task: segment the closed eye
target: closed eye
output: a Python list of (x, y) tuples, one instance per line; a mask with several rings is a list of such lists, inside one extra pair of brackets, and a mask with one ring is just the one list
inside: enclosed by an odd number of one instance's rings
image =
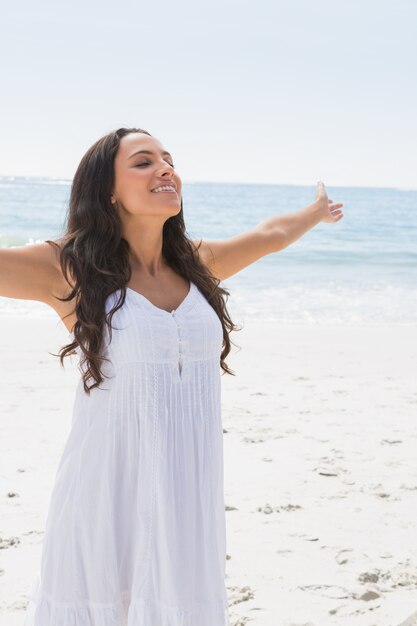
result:
[[(147, 166), (150, 164), (147, 162), (139, 164), (135, 167), (140, 167)], [(174, 169), (175, 169), (175, 165), (170, 163), (167, 163)]]

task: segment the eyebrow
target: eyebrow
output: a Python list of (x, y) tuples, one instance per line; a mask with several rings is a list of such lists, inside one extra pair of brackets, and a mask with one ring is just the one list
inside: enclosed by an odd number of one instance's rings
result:
[[(129, 159), (138, 154), (143, 153), (149, 154), (151, 155), (155, 153), (149, 150), (140, 150), (131, 154), (128, 158)], [(164, 155), (167, 155), (171, 157), (172, 158), (171, 154), (169, 152), (165, 151), (161, 153)]]

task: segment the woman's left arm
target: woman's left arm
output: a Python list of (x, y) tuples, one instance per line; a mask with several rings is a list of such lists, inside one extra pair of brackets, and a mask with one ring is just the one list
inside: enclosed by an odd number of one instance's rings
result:
[(334, 203), (328, 199), (324, 184), (320, 180), (317, 184), (317, 190), (316, 201), (304, 208), (289, 214), (282, 215), (264, 220), (248, 231), (223, 240), (191, 240), (201, 260), (208, 268), (214, 276), (221, 280), (227, 279), (266, 255), (280, 251), (291, 244), (320, 222), (338, 222), (343, 216), (341, 209), (343, 203)]
[(271, 239), (271, 251), (278, 251), (283, 249), (290, 245), (305, 234), (309, 230), (321, 222), (334, 223), (340, 221), (343, 217), (343, 213), (341, 209), (344, 203), (334, 203), (328, 199), (324, 183), (320, 180), (317, 184), (316, 201), (306, 207), (291, 213), (269, 218), (261, 222), (257, 227), (265, 230), (270, 233)]

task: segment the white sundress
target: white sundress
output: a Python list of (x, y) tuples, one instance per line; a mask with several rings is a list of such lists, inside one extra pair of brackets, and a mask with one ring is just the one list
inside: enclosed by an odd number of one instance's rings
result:
[[(191, 280), (188, 294), (176, 310), (168, 313), (128, 287), (124, 304), (112, 318), (112, 341), (105, 326), (105, 354), (112, 363), (103, 362), (102, 371), (110, 376), (88, 394), (84, 392), (81, 376), (76, 389), (70, 431), (57, 470), (47, 515), (40, 567), (29, 588), (24, 626), (229, 626), (229, 612), (225, 582), (226, 532), (223, 480), (223, 432), (221, 416), (220, 354), (222, 349), (222, 326), (216, 312)], [(119, 293), (115, 291), (106, 301), (106, 311), (113, 307)]]

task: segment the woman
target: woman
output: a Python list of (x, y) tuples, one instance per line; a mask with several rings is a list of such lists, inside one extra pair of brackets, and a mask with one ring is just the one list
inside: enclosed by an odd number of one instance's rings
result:
[(230, 294), (218, 284), (267, 254), (283, 249), (320, 222), (336, 223), (343, 217), (341, 205), (328, 200), (323, 183), (318, 184), (316, 201), (297, 212), (268, 219), (250, 231), (222, 241), (191, 241), (186, 234), (182, 206), (182, 185), (171, 156), (157, 139), (142, 129), (122, 128), (101, 138), (84, 155), (73, 179), (66, 229), (62, 239), (0, 251), (0, 296), (43, 301), (54, 308), (70, 333), (70, 343), (61, 349), (60, 359), (77, 352), (81, 375), (75, 396), (71, 429), (58, 467), (48, 513), (40, 569), (31, 586), (25, 626), (218, 626), (229, 624), (225, 574), (226, 550), (222, 434), (220, 407), (220, 370), (233, 374), (224, 361), (230, 350), (229, 331), (237, 329), (228, 315), (223, 296)]

